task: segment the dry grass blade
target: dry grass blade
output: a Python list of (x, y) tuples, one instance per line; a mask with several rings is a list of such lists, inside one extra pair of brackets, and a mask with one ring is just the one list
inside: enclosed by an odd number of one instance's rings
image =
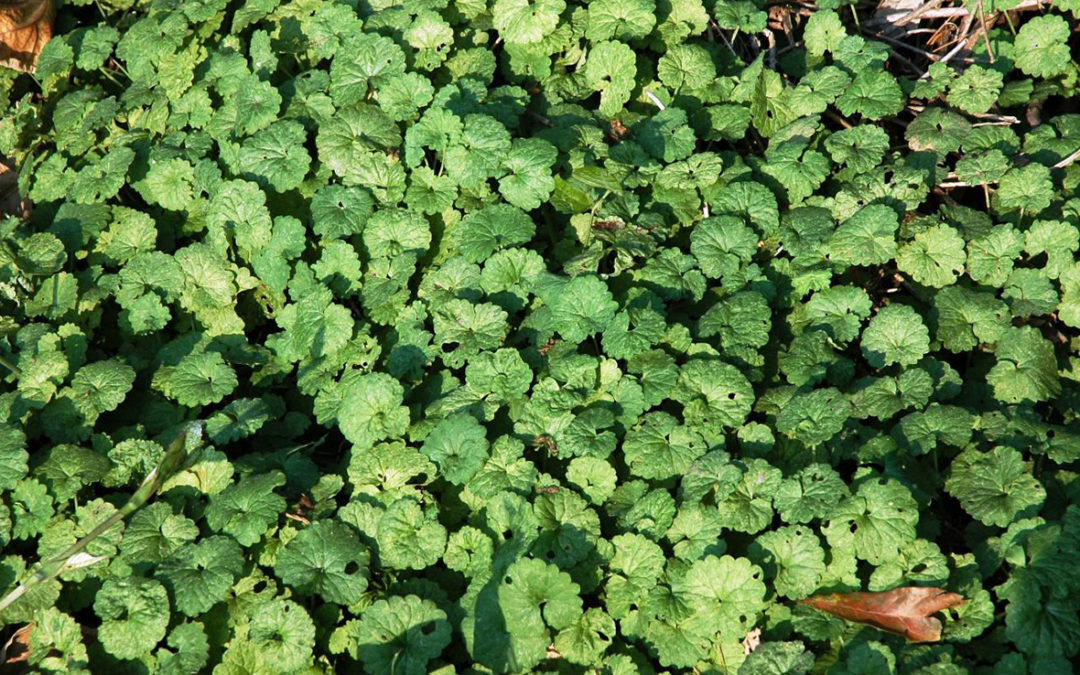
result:
[(25, 72), (33, 72), (40, 52), (51, 38), (55, 13), (55, 9), (52, 0), (34, 0), (24, 1), (0, 2), (0, 65)]
[(848, 620), (870, 625), (883, 630), (901, 635), (912, 642), (935, 642), (941, 639), (942, 624), (933, 614), (946, 609), (959, 606), (967, 602), (963, 596), (934, 587), (902, 587), (884, 592), (861, 592), (828, 594), (815, 596), (805, 599), (802, 603)]

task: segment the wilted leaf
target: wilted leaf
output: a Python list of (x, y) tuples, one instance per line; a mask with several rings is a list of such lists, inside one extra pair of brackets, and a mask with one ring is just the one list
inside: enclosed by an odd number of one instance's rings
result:
[(802, 603), (848, 620), (858, 622), (901, 635), (913, 642), (932, 642), (940, 640), (942, 623), (932, 615), (943, 610), (961, 605), (968, 602), (963, 596), (934, 587), (901, 587), (885, 592), (858, 592), (825, 594), (804, 599)]

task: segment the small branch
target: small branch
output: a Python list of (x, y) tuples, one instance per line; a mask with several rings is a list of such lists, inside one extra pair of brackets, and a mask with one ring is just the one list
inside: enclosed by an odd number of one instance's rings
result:
[(888, 36), (883, 34), (867, 32), (867, 35), (895, 46), (900, 47), (924, 57), (935, 62), (942, 57), (933, 53)]
[(542, 124), (549, 127), (553, 126), (551, 120), (531, 110), (527, 110), (528, 114)]
[(944, 0), (930, 0), (923, 5), (894, 21), (893, 25), (898, 26), (902, 26), (922, 18), (929, 12), (932, 11), (942, 4)]
[(995, 56), (993, 52), (989, 37), (989, 33), (990, 25), (987, 20), (985, 12), (983, 0), (978, 0), (977, 10), (980, 17), (980, 25), (979, 30), (984, 38), (990, 64), (993, 65), (995, 61)]
[(1080, 156), (1080, 148), (1079, 148), (1073, 152), (1069, 155), (1054, 165), (1053, 164), (1053, 168), (1057, 169), (1061, 169), (1066, 167), (1074, 163)]
[(851, 129), (854, 127), (839, 115), (835, 113), (830, 110), (826, 110), (826, 115), (831, 119), (832, 119), (846, 129)]
[(977, 122), (972, 124), (973, 127), (988, 126), (1010, 126), (1019, 123), (1019, 119), (1013, 116), (1005, 115), (984, 114), (975, 116), (983, 121)]
[(657, 97), (649, 90), (645, 90), (644, 93), (651, 101), (655, 105), (662, 111), (666, 109), (666, 107), (661, 100)]
[(720, 37), (731, 52), (737, 59), (740, 58), (734, 47), (733, 43), (728, 38), (720, 27), (714, 21), (710, 23), (710, 28), (714, 30), (716, 34)]
[[(971, 11), (965, 7), (950, 7), (952, 8), (931, 9), (923, 12), (919, 18), (930, 19), (954, 18), (970, 15)], [(1008, 12), (1032, 10), (1039, 9), (1045, 4), (1045, 0), (1025, 0), (1012, 9), (1006, 10)]]
[[(945, 55), (938, 60), (939, 63), (946, 63), (962, 51), (967, 45), (969, 39), (965, 38), (958, 42), (956, 46)], [(929, 77), (929, 69), (919, 78), (921, 79), (925, 79)]]

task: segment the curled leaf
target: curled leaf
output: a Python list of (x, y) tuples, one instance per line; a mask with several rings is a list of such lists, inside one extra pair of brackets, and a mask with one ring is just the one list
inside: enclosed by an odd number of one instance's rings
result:
[(859, 592), (826, 594), (814, 596), (800, 601), (804, 604), (851, 621), (867, 624), (883, 630), (901, 635), (911, 642), (935, 642), (941, 639), (942, 624), (933, 614), (949, 608), (956, 607), (968, 602), (963, 596), (934, 587), (901, 587), (884, 592)]

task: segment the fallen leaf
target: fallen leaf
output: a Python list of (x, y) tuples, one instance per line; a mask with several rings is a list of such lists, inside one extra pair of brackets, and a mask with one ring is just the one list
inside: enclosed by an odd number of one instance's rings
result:
[(20, 197), (18, 189), (18, 174), (15, 170), (12, 163), (4, 157), (0, 155), (0, 218), (7, 215), (13, 215), (26, 220), (30, 215), (30, 202)]
[(32, 72), (35, 68), (38, 56), (47, 42), (51, 39), (55, 9), (52, 0), (17, 0), (9, 5), (0, 6), (0, 65), (25, 72)]
[(35, 625), (34, 623), (28, 623), (17, 630), (0, 650), (0, 665), (8, 665), (27, 661), (29, 656), (30, 635)]
[(942, 623), (932, 615), (943, 610), (961, 605), (968, 602), (963, 596), (934, 587), (901, 587), (885, 592), (859, 592), (826, 594), (811, 597), (801, 601), (802, 603), (845, 619), (870, 625), (880, 629), (901, 635), (912, 642), (932, 642), (941, 640)]
[(754, 628), (748, 632), (742, 641), (744, 655), (748, 655), (754, 651), (761, 643), (761, 628)]

